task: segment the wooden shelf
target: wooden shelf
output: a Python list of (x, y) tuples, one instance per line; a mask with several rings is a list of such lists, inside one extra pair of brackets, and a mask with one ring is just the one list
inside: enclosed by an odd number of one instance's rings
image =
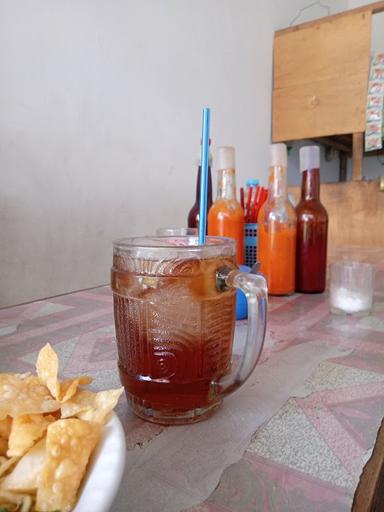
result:
[[(352, 157), (352, 142), (353, 138), (351, 133), (347, 135), (338, 135), (326, 137), (322, 137), (310, 138), (315, 142), (323, 146), (327, 147), (331, 147), (339, 151), (346, 153), (347, 157)], [(363, 153), (364, 157), (382, 155), (384, 155), (384, 149), (380, 149), (382, 150), (365, 152)]]
[[(369, 152), (363, 151), (363, 134), (344, 134), (325, 137), (320, 137), (310, 138), (314, 142), (325, 147), (331, 147), (339, 152), (339, 181), (346, 181), (347, 177), (347, 159), (352, 157), (354, 166), (352, 179), (361, 179), (362, 171), (362, 157), (384, 155), (384, 149)], [(355, 141), (355, 148), (354, 145), (354, 139)]]

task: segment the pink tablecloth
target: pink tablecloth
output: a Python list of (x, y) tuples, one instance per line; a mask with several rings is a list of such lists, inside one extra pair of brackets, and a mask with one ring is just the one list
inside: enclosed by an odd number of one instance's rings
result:
[[(371, 452), (384, 411), (384, 271), (377, 276), (378, 289), (373, 315), (363, 318), (351, 318), (335, 316), (329, 313), (327, 295), (301, 295), (271, 299), (268, 328), (268, 341), (260, 364), (297, 345), (316, 339), (349, 350), (349, 354), (343, 357), (326, 360), (319, 365), (306, 383), (312, 392), (304, 398), (291, 397), (269, 421), (256, 431), (250, 444), (240, 460), (225, 470), (219, 484), (206, 501), (189, 508), (189, 512), (244, 512), (267, 511), (324, 512), (349, 510), (360, 473)], [(21, 372), (33, 370), (37, 352), (48, 340), (60, 355), (62, 373), (67, 377), (81, 372), (93, 375), (95, 389), (119, 386), (119, 381), (116, 369), (116, 351), (111, 294), (107, 286), (0, 310), (0, 372)], [(163, 428), (143, 422), (131, 415), (124, 400), (120, 401), (117, 411), (126, 429), (128, 449), (140, 446), (143, 451)]]

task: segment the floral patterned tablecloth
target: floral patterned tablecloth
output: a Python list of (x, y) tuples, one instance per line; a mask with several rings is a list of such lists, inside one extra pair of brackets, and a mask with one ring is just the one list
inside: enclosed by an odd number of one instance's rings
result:
[[(315, 295), (298, 295), (270, 300), (267, 342), (259, 365), (296, 346), (321, 339), (322, 343), (344, 349), (346, 355), (326, 360), (319, 364), (305, 384), (310, 391), (305, 397), (290, 397), (275, 415), (257, 430), (240, 460), (225, 469), (216, 488), (205, 501), (188, 508), (188, 512), (291, 512), (344, 512), (350, 510), (353, 496), (364, 464), (369, 459), (384, 412), (384, 266), (379, 266), (376, 281), (375, 305), (372, 315), (361, 318), (335, 316), (330, 313), (327, 294)], [(48, 340), (60, 355), (62, 375), (69, 376), (81, 373), (88, 373), (94, 378), (93, 387), (97, 389), (120, 386), (116, 365), (116, 348), (110, 287), (100, 287), (0, 310), (0, 372), (23, 372), (33, 370), (37, 352)], [(126, 430), (128, 450), (146, 450), (151, 441), (165, 428), (140, 421), (128, 410), (125, 400), (120, 400), (117, 410)]]

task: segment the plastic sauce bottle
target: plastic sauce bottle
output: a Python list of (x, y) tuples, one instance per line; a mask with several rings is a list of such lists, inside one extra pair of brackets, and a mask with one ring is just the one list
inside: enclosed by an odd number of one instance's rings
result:
[(266, 277), (268, 284), (268, 290), (271, 295), (283, 295), (292, 294), (295, 290), (296, 244), (296, 212), (288, 199), (286, 174), (287, 170), (287, 150), (285, 144), (272, 144), (270, 148), (270, 162), (268, 186), (268, 196), (258, 215), (258, 254), (260, 262), (260, 270)]
[(320, 201), (320, 151), (318, 146), (307, 146), (300, 149), (300, 169), (302, 173), (301, 199), (296, 208), (297, 220), (296, 281), (296, 290), (305, 293), (320, 293), (324, 291), (326, 282), (327, 240), (328, 228), (328, 216), (326, 210)]
[(218, 185), (217, 198), (208, 213), (208, 234), (214, 236), (225, 236), (235, 239), (236, 243), (236, 256), (238, 264), (242, 264), (244, 257), (244, 211), (240, 204), (236, 199), (235, 159), (235, 151), (234, 147), (228, 146), (218, 147), (217, 161), (218, 159)]
[[(196, 197), (195, 202), (188, 214), (188, 228), (198, 228), (199, 217), (200, 205), (200, 191), (201, 169), (201, 163), (200, 158), (197, 161), (198, 171), (197, 176), (196, 193)], [(212, 155), (210, 150), (209, 153), (208, 173), (207, 204), (207, 208), (208, 212), (212, 204), (212, 178), (211, 173), (212, 159)], [(209, 140), (209, 145), (211, 142)]]

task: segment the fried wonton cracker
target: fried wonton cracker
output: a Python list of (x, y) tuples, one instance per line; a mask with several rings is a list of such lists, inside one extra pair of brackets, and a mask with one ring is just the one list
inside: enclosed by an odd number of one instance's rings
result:
[(8, 416), (0, 420), (0, 456), (6, 455), (6, 454), (8, 447), (8, 439), (10, 434), (12, 422), (12, 418)]
[(64, 418), (75, 416), (81, 419), (98, 423), (105, 423), (109, 414), (116, 405), (120, 396), (122, 393), (124, 388), (119, 388), (117, 389), (102, 391), (95, 393), (85, 390), (78, 391), (70, 400), (61, 405), (61, 416)]
[(75, 378), (66, 380), (60, 383), (60, 393), (59, 402), (65, 402), (70, 399), (74, 396), (79, 386), (90, 384), (92, 382), (92, 378), (88, 376), (80, 376)]
[(58, 400), (60, 393), (60, 384), (58, 378), (59, 363), (57, 355), (48, 342), (39, 352), (38, 357), (36, 364), (36, 368), (38, 376), (43, 384), (47, 387), (54, 398)]
[(0, 483), (0, 489), (19, 491), (26, 492), (31, 492), (37, 489), (37, 482), (38, 476), (44, 464), (46, 456), (46, 438), (43, 438), (37, 443), (19, 460), (14, 468)]
[(0, 421), (0, 437), (6, 439), (8, 439), (10, 434), (12, 422), (12, 418), (8, 416), (1, 420)]
[(46, 387), (42, 385), (38, 377), (28, 374), (0, 374), (0, 419), (4, 419), (7, 416), (15, 417), (24, 414), (48, 413), (59, 409), (61, 404), (54, 400)]
[(74, 418), (59, 420), (49, 425), (47, 432), (46, 451), (46, 459), (38, 478), (36, 509), (42, 512), (57, 510), (64, 512), (70, 511), (75, 504), (77, 492), (84, 475), (89, 458), (100, 437), (102, 425)]
[[(0, 374), (0, 512), (3, 504), (11, 504), (11, 510), (22, 512), (32, 509), (41, 512), (57, 510), (68, 512), (75, 505), (80, 484), (84, 477), (89, 459), (100, 437), (102, 427), (121, 395), (123, 388), (95, 393), (79, 388), (93, 381), (89, 376), (78, 376), (60, 382), (58, 377), (59, 365), (58, 357), (50, 345), (46, 344), (39, 353), (36, 365), (38, 376), (27, 374)], [(35, 506), (35, 494), (37, 502)]]
[(2, 456), (6, 455), (8, 448), (8, 440), (1, 437), (0, 438), (0, 456)]
[(19, 457), (13, 457), (9, 459), (0, 460), (0, 477), (7, 473), (12, 466), (19, 460)]
[(7, 505), (15, 505), (10, 508), (6, 505), (6, 509), (11, 511), (16, 510), (21, 512), (28, 511), (32, 510), (32, 500), (31, 496), (23, 494), (16, 493), (4, 490), (4, 491), (0, 489), (0, 503)]
[(36, 440), (40, 439), (46, 431), (49, 424), (56, 420), (54, 417), (49, 415), (45, 416), (41, 414), (27, 414), (18, 416), (13, 419), (12, 427), (8, 443), (7, 457), (17, 456), (21, 456), (32, 447)]

